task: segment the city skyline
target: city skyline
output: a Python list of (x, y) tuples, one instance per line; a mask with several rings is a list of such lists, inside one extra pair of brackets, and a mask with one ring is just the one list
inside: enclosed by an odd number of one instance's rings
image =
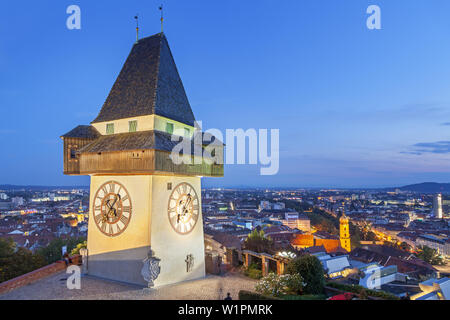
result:
[[(199, 1), (187, 4), (165, 4), (165, 30), (189, 99), (198, 120), (205, 119), (206, 128), (228, 129), (280, 128), (280, 172), (274, 176), (259, 176), (259, 165), (226, 165), (224, 179), (203, 181), (205, 187), (257, 186), (280, 187), (395, 187), (428, 181), (450, 182), (448, 128), (449, 124), (450, 46), (445, 40), (450, 26), (444, 14), (450, 5), (443, 0), (407, 2), (375, 1), (382, 9), (382, 30), (367, 30), (366, 25), (368, 1), (344, 4), (327, 1), (316, 3), (288, 1), (275, 5), (269, 1), (258, 2), (258, 6), (234, 1), (218, 4)], [(126, 4), (80, 1), (82, 30), (68, 30), (65, 25), (67, 4), (27, 4), (27, 11), (23, 11), (20, 3), (12, 4), (0, 20), (0, 28), (8, 31), (0, 44), (0, 66), (3, 70), (0, 80), (0, 103), (3, 107), (0, 135), (6, 151), (1, 160), (0, 184), (29, 185), (88, 185), (88, 177), (63, 177), (61, 158), (62, 142), (58, 137), (78, 123), (89, 124), (97, 115), (135, 39), (134, 15), (139, 12), (142, 37), (160, 32), (158, 4), (133, 2)]]

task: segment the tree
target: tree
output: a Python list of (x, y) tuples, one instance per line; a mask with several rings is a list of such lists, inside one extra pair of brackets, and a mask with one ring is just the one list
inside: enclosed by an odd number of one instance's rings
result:
[(327, 220), (323, 219), (320, 224), (317, 225), (316, 228), (321, 231), (327, 232), (331, 234), (336, 234), (338, 233), (337, 229), (333, 223), (329, 220)]
[(418, 248), (419, 250), (417, 256), (424, 261), (433, 265), (443, 265), (444, 263), (443, 259), (442, 258), (437, 251), (437, 250), (431, 248), (427, 246), (422, 246)]
[(304, 287), (304, 294), (319, 294), (323, 293), (324, 286), (325, 282), (324, 277), (324, 271), (321, 263), (317, 257), (310, 255), (304, 255), (291, 260), (288, 264), (286, 268), (286, 273), (291, 274), (300, 274), (305, 284)]
[(62, 247), (67, 245), (67, 252), (71, 252), (77, 245), (77, 244), (81, 243), (86, 239), (82, 238), (78, 238), (62, 239), (58, 238), (51, 241), (47, 247), (42, 248), (38, 250), (38, 253), (43, 256), (46, 260), (48, 264), (50, 264), (62, 259)]
[(276, 297), (288, 294), (297, 294), (301, 293), (304, 284), (302, 278), (300, 274), (295, 274), (277, 275), (273, 273), (269, 273), (268, 275), (263, 278), (256, 284), (255, 289), (258, 292), (264, 295), (270, 295)]
[(70, 254), (73, 255), (81, 254), (80, 253), (80, 249), (82, 249), (83, 247), (83, 249), (87, 248), (87, 242), (86, 240), (82, 242), (77, 244), (75, 248), (72, 250)]
[(23, 248), (18, 248), (12, 239), (4, 239), (0, 238), (0, 282), (6, 281), (32, 271), (41, 267), (45, 266), (47, 264), (44, 258), (37, 254), (33, 254), (30, 250)]
[(255, 228), (248, 236), (243, 245), (245, 249), (259, 253), (271, 253), (272, 249), (273, 242), (271, 238), (270, 237), (266, 237), (263, 230), (259, 231)]
[(12, 239), (12, 238), (5, 239), (1, 238), (0, 239), (0, 259), (2, 259), (12, 255), (15, 251), (16, 249), (16, 245)]

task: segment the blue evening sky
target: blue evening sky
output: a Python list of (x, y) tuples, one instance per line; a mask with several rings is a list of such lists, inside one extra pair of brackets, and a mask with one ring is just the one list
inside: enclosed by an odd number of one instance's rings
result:
[[(165, 8), (165, 31), (196, 118), (202, 120), (205, 128), (276, 128), (280, 129), (280, 172), (274, 176), (259, 176), (259, 166), (226, 165), (224, 179), (205, 179), (205, 186), (332, 186), (339, 187), (394, 186), (426, 181), (450, 182), (450, 136), (450, 0), (344, 0), (239, 0), (215, 1), (207, 0), (163, 1)], [(135, 35), (134, 15), (139, 12), (142, 35), (147, 36), (159, 32), (159, 1), (61, 1), (19, 1), (5, 2), (0, 11), (0, 144), (0, 184), (67, 185), (88, 185), (88, 177), (69, 177), (62, 174), (62, 142), (59, 137), (77, 125), (91, 122), (100, 109), (133, 44)], [(382, 30), (368, 30), (366, 9), (371, 4), (380, 5), (382, 12)], [(81, 7), (81, 30), (68, 30), (66, 9), (71, 3)]]

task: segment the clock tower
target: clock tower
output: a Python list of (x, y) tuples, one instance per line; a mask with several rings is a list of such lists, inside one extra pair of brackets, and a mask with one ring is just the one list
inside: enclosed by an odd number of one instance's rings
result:
[(343, 213), (339, 220), (340, 224), (340, 241), (341, 247), (347, 251), (347, 252), (351, 252), (351, 244), (349, 228), (349, 220), (347, 216), (346, 217), (345, 212), (343, 212)]
[[(158, 286), (205, 277), (204, 246), (201, 199), (201, 177), (223, 177), (223, 144), (213, 136), (201, 132), (195, 125), (195, 120), (165, 35), (160, 33), (135, 42), (133, 47), (97, 117), (88, 125), (79, 126), (62, 136), (64, 144), (64, 173), (70, 175), (90, 175), (90, 201), (87, 244), (87, 274), (104, 278), (148, 286)], [(187, 141), (192, 151), (183, 150), (182, 157), (193, 161), (180, 163), (172, 160), (173, 150), (182, 141)], [(214, 157), (196, 154), (193, 150), (203, 150), (212, 143), (216, 146)]]

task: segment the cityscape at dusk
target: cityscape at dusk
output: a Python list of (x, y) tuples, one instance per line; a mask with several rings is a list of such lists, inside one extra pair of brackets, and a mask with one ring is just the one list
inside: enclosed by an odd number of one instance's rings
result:
[[(317, 300), (450, 300), (450, 41), (449, 1), (441, 0), (269, 1), (137, 1), (79, 1), (73, 3), (49, 1), (9, 3), (0, 16), (0, 106), (0, 137), (3, 147), (0, 175), (0, 300), (175, 300), (187, 303), (166, 305), (171, 314), (234, 318), (239, 315), (282, 316), (281, 300), (290, 300), (289, 307)], [(257, 304), (229, 304), (229, 300), (267, 300)], [(204, 304), (188, 304), (189, 300), (202, 300)]]
[[(280, 130), (280, 170), (276, 176), (260, 176), (257, 165), (225, 165), (226, 175), (220, 180), (205, 179), (206, 186), (339, 187), (395, 187), (429, 181), (450, 182), (448, 137), (449, 127), (450, 46), (446, 38), (450, 26), (445, 14), (450, 5), (446, 0), (420, 1), (376, 1), (382, 10), (382, 30), (368, 30), (366, 9), (373, 2), (360, 1), (283, 1), (275, 5), (272, 1), (232, 1), (222, 2), (196, 1), (165, 4), (165, 29), (196, 119), (204, 121), (205, 128), (232, 129), (275, 128)], [(60, 136), (76, 124), (89, 124), (102, 105), (136, 37), (134, 15), (140, 13), (140, 32), (143, 37), (159, 31), (159, 12), (151, 2), (130, 1), (126, 3), (105, 1), (79, 1), (80, 8), (84, 9), (80, 30), (68, 30), (65, 25), (67, 4), (44, 1), (27, 3), (27, 10), (23, 12), (21, 1), (8, 4), (9, 10), (2, 13), (0, 29), (10, 31), (2, 33), (0, 65), (2, 69), (0, 103), (4, 107), (0, 132), (6, 154), (0, 161), (2, 183), (18, 185), (89, 185), (87, 177), (64, 177), (59, 159)]]

